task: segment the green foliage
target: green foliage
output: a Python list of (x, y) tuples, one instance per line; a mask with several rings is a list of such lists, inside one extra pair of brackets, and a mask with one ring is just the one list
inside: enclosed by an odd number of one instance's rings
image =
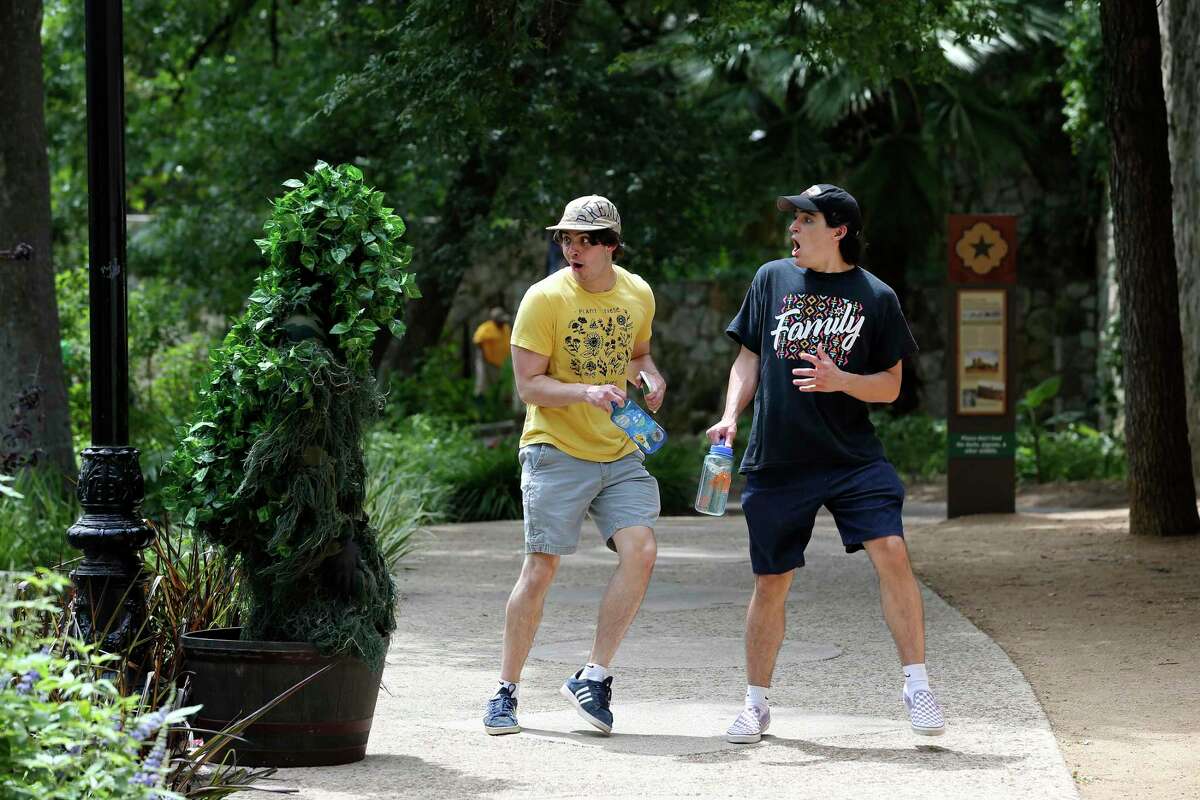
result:
[(1057, 396), (1061, 385), (1061, 377), (1051, 376), (1026, 392), (1018, 402), (1017, 411), (1022, 420), (1024, 429), (1027, 433), (1031, 442), (1031, 448), (1033, 472), (1038, 482), (1046, 481), (1041, 455), (1042, 426), (1040, 420), (1042, 407)]
[(947, 432), (946, 421), (919, 414), (897, 416), (887, 412), (876, 412), (871, 415), (871, 420), (883, 445), (886, 456), (900, 474), (911, 480), (928, 480), (947, 473)]
[(430, 512), (429, 522), (457, 522), (521, 518), (520, 470), (515, 437), (486, 443), (456, 420), (417, 414), (398, 424), (376, 431), (371, 440), (372, 446), (392, 455), (396, 464), (391, 473), (393, 480), (402, 480), (414, 487), (414, 491), (427, 500), (421, 505)]
[(411, 460), (410, 447), (416, 446), (415, 436), (377, 430), (368, 435), (365, 448), (365, 456), (367, 475), (366, 508), (379, 535), (379, 548), (390, 571), (395, 571), (404, 557), (415, 548), (414, 536), (424, 527), (444, 520), (448, 487), (436, 481), (424, 463)]
[(362, 172), (350, 164), (336, 169), (320, 161), (306, 182), (289, 179), (287, 192), (264, 227), (268, 237), (256, 240), (270, 264), (257, 279), (248, 310), (235, 324), (212, 358), (213, 369), (196, 417), (170, 463), (179, 487), (174, 507), (186, 515), (185, 523), (211, 532), (237, 523), (261, 527), (284, 511), (284, 499), (269, 500), (250, 517), (238, 519), (239, 509), (233, 502), (244, 479), (244, 463), (238, 457), (265, 434), (296, 427), (297, 418), (313, 411), (314, 375), (337, 368), (325, 349), (312, 338), (289, 344), (282, 323), (296, 315), (316, 316), (325, 312), (321, 333), (331, 338), (355, 380), (369, 378), (369, 353), (377, 332), (383, 327), (400, 337), (404, 325), (395, 318), (405, 297), (419, 297), (412, 274), (405, 271), (412, 250), (398, 241), (406, 229), (402, 220), (383, 204), (383, 194), (362, 184)]
[(1082, 413), (1068, 412), (1046, 417), (1043, 410), (1058, 395), (1061, 385), (1060, 376), (1052, 376), (1026, 392), (1018, 402), (1019, 414), (1017, 464), (1018, 477), (1023, 480), (1032, 479), (1039, 483), (1057, 480), (1081, 480), (1125, 477), (1127, 468), (1123, 441), (1114, 435), (1100, 431), (1081, 421)]
[[(146, 498), (142, 509), (148, 516), (161, 516), (162, 507), (160, 475), (162, 465), (176, 446), (178, 430), (195, 411), (203, 381), (209, 372), (208, 357), (210, 338), (198, 316), (197, 294), (160, 278), (150, 277), (133, 281), (128, 294), (128, 316), (130, 387), (129, 421), (132, 440), (141, 452), (140, 462), (146, 482)], [(90, 321), (87, 270), (81, 267), (59, 271), (56, 276), (56, 291), (60, 317), (60, 334), (73, 435), (77, 450), (89, 445), (91, 428)]]
[[(56, 800), (181, 797), (161, 787), (169, 766), (163, 763), (168, 728), (183, 721), (196, 708), (169, 709), (160, 716), (138, 716), (138, 697), (123, 696), (104, 674), (116, 658), (77, 641), (60, 639), (53, 627), (60, 596), (69, 583), (65, 577), (45, 572), (26, 577), (24, 596), (0, 598), (0, 793), (8, 799)], [(143, 756), (143, 747), (149, 743), (152, 753)]]
[[(145, 644), (152, 657), (149, 662), (157, 671), (142, 693), (122, 684), (133, 664), (66, 635), (69, 580), (63, 575), (43, 570), (0, 585), (0, 797), (31, 800), (116, 800), (224, 797), (244, 789), (276, 771), (239, 768), (218, 759), (229, 737), (241, 730), (236, 724), (202, 742), (194, 742), (185, 721), (199, 706), (182, 707), (175, 685), (182, 676), (182, 662), (176, 655), (178, 637), (188, 625), (204, 626), (222, 603), (209, 578), (194, 569), (206, 556), (153, 577), (150, 604), (151, 621), (163, 623), (162, 610), (169, 603), (182, 615), (165, 628), (152, 624)], [(188, 558), (175, 537), (167, 537), (172, 543), (155, 555)]]
[(1075, 152), (1090, 172), (1103, 179), (1108, 170), (1108, 135), (1104, 120), (1106, 87), (1098, 77), (1103, 72), (1104, 56), (1100, 25), (1098, 0), (1068, 0), (1064, 37), (1064, 61), (1057, 74), (1061, 81), (1065, 120), (1063, 128), (1070, 137)]
[(15, 476), (0, 476), (0, 572), (28, 570), (38, 566), (57, 565), (77, 556), (79, 552), (67, 545), (66, 532), (81, 513), (71, 489), (59, 474), (52, 470), (28, 469)]
[[(242, 635), (250, 638), (310, 641), (326, 653), (353, 653), (374, 664), (383, 659), (383, 635), (394, 628), (394, 589), (363, 508), (366, 481), (361, 446), (364, 425), (378, 413), (381, 402), (375, 390), (369, 360), (376, 334), (385, 328), (398, 337), (405, 331), (396, 316), (406, 298), (419, 296), (411, 273), (405, 271), (412, 251), (400, 242), (406, 226), (384, 203), (383, 194), (363, 184), (361, 171), (352, 164), (334, 168), (320, 161), (304, 182), (290, 179), (258, 243), (269, 263), (258, 279), (247, 311), (237, 320), (212, 359), (213, 370), (195, 416), (168, 468), (173, 480), (169, 502), (185, 523), (244, 559), (250, 610)], [(346, 575), (350, 585), (340, 588), (319, 580), (323, 570)], [(335, 557), (347, 559), (343, 568), (325, 564)]]
[(425, 351), (424, 357), (414, 374), (407, 376), (392, 373), (387, 394), (386, 417), (398, 424), (416, 413), (466, 424), (490, 422), (511, 419), (516, 415), (511, 406), (513, 381), (511, 359), (506, 361), (500, 372), (500, 379), (494, 383), (483, 397), (474, 396), (474, 379), (463, 377), (462, 344), (446, 336), (442, 343)]
[(1119, 438), (1079, 421), (1059, 423), (1056, 430), (1043, 430), (1036, 434), (1027, 428), (1018, 431), (1017, 468), (1018, 478), (1023, 481), (1033, 480), (1037, 482), (1106, 479), (1124, 479), (1127, 475), (1127, 463), (1123, 441)]

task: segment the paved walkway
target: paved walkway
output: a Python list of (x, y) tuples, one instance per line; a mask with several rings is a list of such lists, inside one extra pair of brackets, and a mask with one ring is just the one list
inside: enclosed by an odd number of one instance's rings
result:
[[(740, 707), (744, 686), (742, 629), (752, 583), (742, 518), (669, 518), (659, 523), (659, 560), (646, 601), (613, 665), (615, 733), (608, 739), (591, 730), (558, 694), (559, 685), (588, 655), (600, 592), (615, 562), (589, 521), (579, 553), (564, 559), (521, 687), (521, 734), (491, 738), (483, 733), (480, 714), (497, 676), (504, 603), (520, 566), (520, 523), (502, 522), (437, 527), (399, 578), (402, 600), (367, 758), (354, 766), (281, 771), (282, 783), (302, 789), (297, 797), (315, 800), (410, 797), (465, 798), (735, 797), (908, 798), (1056, 798), (1078, 797), (1042, 710), (1025, 679), (995, 643), (935, 595), (925, 590), (930, 676), (949, 719), (947, 735), (932, 739), (911, 734), (900, 699), (902, 681), (891, 638), (881, 618), (873, 573), (865, 554), (845, 555), (829, 517), (822, 514), (806, 566), (794, 583), (788, 611), (789, 637), (774, 678), (772, 732), (758, 745), (727, 745), (721, 735)], [(908, 508), (909, 518), (943, 515), (937, 506)]]

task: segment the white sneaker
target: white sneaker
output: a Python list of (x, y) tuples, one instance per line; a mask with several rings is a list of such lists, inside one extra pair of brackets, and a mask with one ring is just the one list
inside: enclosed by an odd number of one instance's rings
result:
[(727, 730), (725, 739), (731, 743), (757, 743), (768, 729), (770, 724), (770, 711), (768, 706), (751, 706), (744, 709)]
[(945, 722), (943, 712), (930, 690), (922, 690), (915, 691), (911, 697), (905, 692), (904, 697), (904, 702), (909, 715), (912, 729), (916, 734), (931, 736), (943, 735), (945, 728)]

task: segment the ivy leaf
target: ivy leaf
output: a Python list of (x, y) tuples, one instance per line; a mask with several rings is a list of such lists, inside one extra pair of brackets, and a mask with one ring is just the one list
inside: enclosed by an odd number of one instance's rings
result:
[(406, 331), (406, 326), (404, 322), (400, 320), (391, 320), (389, 323), (389, 329), (393, 336), (397, 338), (402, 338)]
[(330, 329), (329, 333), (332, 335), (340, 335), (349, 331), (351, 326), (345, 322), (339, 322)]
[(300, 188), (304, 186), (304, 182), (294, 178), (284, 181), (282, 185), (289, 188)]

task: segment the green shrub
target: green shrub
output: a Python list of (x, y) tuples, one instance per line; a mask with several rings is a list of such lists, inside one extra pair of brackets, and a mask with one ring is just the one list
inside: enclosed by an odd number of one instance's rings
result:
[(28, 596), (0, 598), (0, 732), (0, 796), (30, 800), (180, 797), (161, 788), (169, 764), (165, 760), (167, 730), (196, 709), (182, 709), (138, 716), (138, 697), (123, 696), (103, 673), (117, 657), (100, 653), (93, 647), (60, 638), (51, 626), (59, 608), (58, 598), (69, 583), (64, 577), (44, 572), (25, 579)]
[(401, 241), (407, 228), (378, 191), (364, 184), (361, 170), (350, 164), (334, 168), (320, 161), (304, 181), (288, 180), (257, 243), (269, 263), (257, 279), (248, 306), (212, 357), (212, 372), (194, 417), (169, 465), (171, 507), (187, 524), (242, 559), (250, 605), (242, 631), (243, 638), (310, 642), (326, 654), (353, 655), (374, 666), (382, 663), (387, 635), (394, 629), (394, 586), (365, 513), (365, 465), (362, 447), (366, 424), (382, 410), (369, 359), (381, 329), (401, 337), (405, 325), (396, 318), (406, 300), (419, 295), (409, 266), (412, 249)]
[(1068, 422), (1058, 430), (1043, 431), (1037, 437), (1037, 450), (1034, 446), (1035, 438), (1031, 431), (1023, 427), (1018, 433), (1017, 465), (1018, 477), (1023, 481), (1045, 482), (1102, 479), (1124, 479), (1128, 472), (1123, 440), (1081, 422)]
[(474, 395), (474, 379), (463, 377), (462, 344), (447, 336), (439, 345), (428, 350), (415, 374), (407, 376), (394, 374), (390, 377), (385, 415), (394, 426), (411, 416), (419, 414), (466, 423), (488, 422), (514, 418), (519, 414), (512, 409), (513, 376), (510, 358), (501, 369), (499, 378), (481, 398)]
[(489, 446), (456, 420), (418, 414), (394, 426), (382, 426), (370, 439), (372, 449), (395, 454), (388, 475), (388, 480), (408, 483), (423, 499), (423, 507), (430, 512), (429, 521), (456, 522), (521, 518), (520, 472), (516, 437), (504, 438)]
[[(181, 798), (220, 798), (250, 787), (275, 769), (250, 770), (221, 762), (226, 744), (245, 727), (245, 720), (218, 733), (192, 732), (185, 721), (199, 706), (181, 707), (181, 695), (174, 690), (179, 667), (150, 659), (171, 677), (139, 693), (120, 683), (134, 665), (66, 635), (68, 578), (42, 569), (15, 582), (0, 583), (0, 796), (8, 800), (121, 800)], [(160, 657), (189, 623), (204, 625), (210, 615), (204, 608), (219, 595), (207, 593), (204, 574), (176, 572), (155, 575), (150, 606), (152, 619), (161, 612), (163, 598), (177, 601), (182, 615), (167, 631), (154, 627), (148, 651)], [(196, 733), (210, 737), (206, 742), (192, 739)], [(168, 550), (162, 556), (180, 556), (179, 550)], [(250, 718), (265, 712), (270, 706), (249, 713)]]
[(415, 547), (414, 536), (423, 526), (443, 521), (447, 492), (446, 487), (436, 481), (429, 471), (413, 463), (408, 448), (414, 443), (411, 439), (379, 429), (368, 435), (364, 452), (367, 473), (366, 508), (372, 524), (378, 531), (380, 550), (390, 570), (394, 573), (401, 560)]
[(1123, 441), (1118, 437), (1098, 430), (1083, 422), (1081, 412), (1067, 412), (1045, 417), (1043, 409), (1058, 394), (1061, 384), (1060, 376), (1052, 376), (1026, 392), (1018, 403), (1018, 433), (1017, 470), (1019, 479), (1036, 481), (1104, 479), (1125, 477), (1127, 468)]
[(58, 473), (49, 469), (26, 469), (14, 477), (1, 476), (0, 490), (0, 571), (25, 571), (40, 566), (55, 566), (80, 554), (66, 542), (66, 531), (77, 519), (81, 511), (70, 487)]
[(947, 434), (946, 421), (919, 414), (896, 416), (884, 411), (871, 414), (871, 420), (884, 447), (885, 455), (900, 474), (911, 480), (928, 480), (947, 473)]

